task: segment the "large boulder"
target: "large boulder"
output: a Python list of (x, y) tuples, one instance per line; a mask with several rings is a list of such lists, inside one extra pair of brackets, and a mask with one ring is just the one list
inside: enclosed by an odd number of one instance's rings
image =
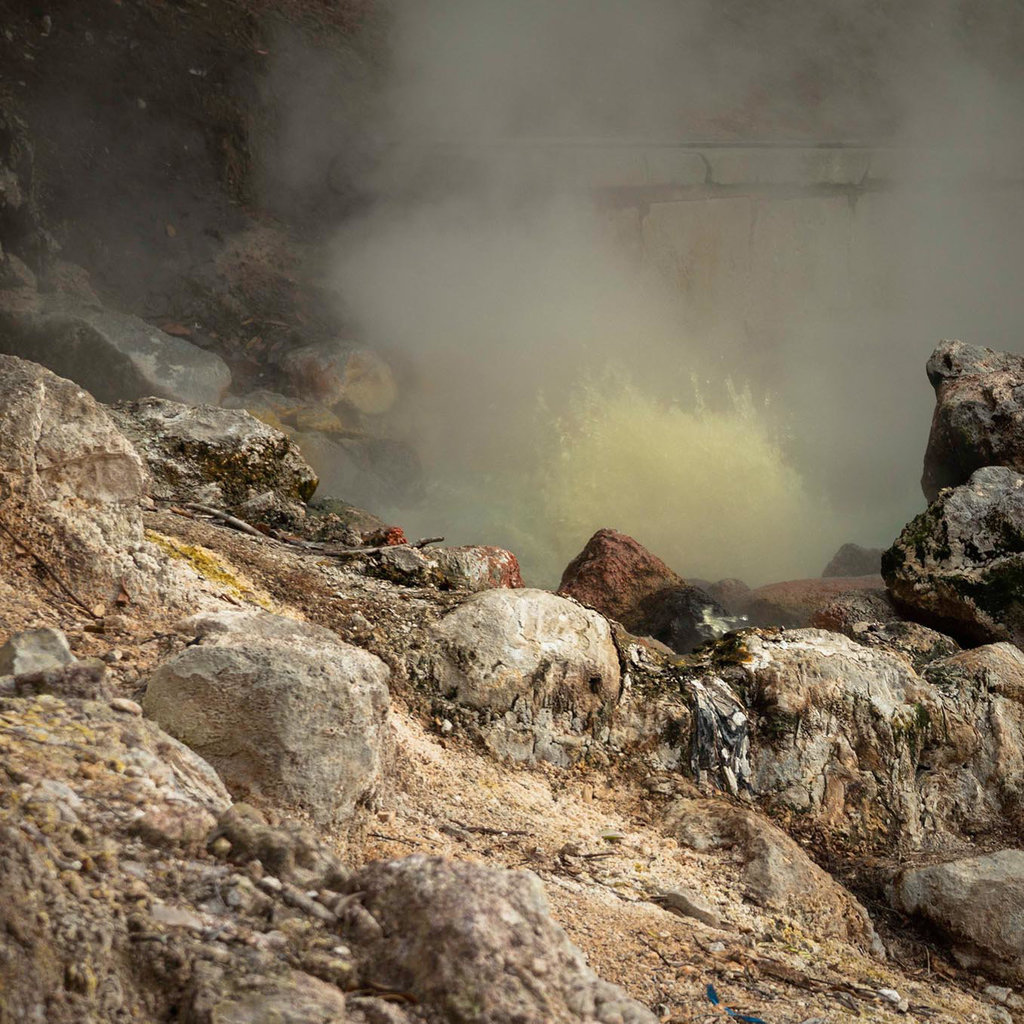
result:
[(141, 458), (104, 409), (84, 389), (38, 365), (10, 356), (0, 356), (0, 472), (3, 476), (2, 522), (10, 534), (62, 575), (84, 602), (112, 600), (122, 586), (133, 594), (141, 584), (146, 557), (139, 503), (146, 489), (147, 475)]
[(633, 538), (609, 529), (602, 529), (593, 535), (580, 553), (565, 569), (558, 590), (559, 594), (571, 597), (622, 623), (630, 632), (639, 636), (650, 636), (682, 654), (688, 653), (701, 644), (743, 624), (742, 620), (732, 618), (726, 610), (705, 591), (688, 583)]
[(1024, 983), (1024, 850), (1005, 849), (996, 853), (922, 867), (906, 868), (894, 882), (894, 904), (906, 913), (918, 915), (947, 934), (953, 942), (954, 954), (963, 966), (999, 976), (1016, 986)]
[(309, 830), (287, 822), (272, 828), (261, 822), (253, 807), (234, 806), (212, 767), (153, 723), (126, 710), (126, 702), (62, 701), (47, 697), (0, 699), (0, 776), (7, 780), (0, 808), (0, 1015), (4, 1020), (61, 1024), (132, 1019), (201, 1022), (333, 1022), (405, 1024), (405, 1014), (359, 990), (351, 958), (327, 952), (339, 946), (335, 915), (324, 903), (343, 898), (337, 890), (349, 876)]
[(242, 410), (232, 410), (206, 405), (190, 406), (160, 398), (148, 398), (140, 401), (118, 404), (110, 413), (144, 456), (152, 476), (155, 496), (233, 506), (269, 491), (291, 501), (309, 500), (317, 486), (317, 476), (288, 437)]
[(347, 888), (363, 913), (358, 920), (372, 922), (372, 929), (363, 924), (357, 955), (371, 970), (376, 985), (409, 994), (429, 1024), (504, 1024), (515, 1021), (555, 1024), (654, 1024), (656, 1017), (617, 986), (599, 979), (559, 925), (551, 919), (540, 880), (532, 873), (499, 870), (418, 854), (403, 859), (369, 864), (350, 879)]
[(719, 679), (744, 695), (753, 724), (750, 759), (750, 787), (755, 797), (773, 811), (795, 815), (805, 824), (861, 840), (881, 850), (948, 850), (1021, 821), (1024, 802), (1024, 656), (1009, 644), (987, 646), (930, 662), (919, 676), (906, 656), (862, 645), (838, 634), (807, 629), (790, 631), (748, 630), (721, 641), (708, 655), (709, 669), (696, 681), (706, 687)]
[(440, 653), (434, 668), (435, 683), (441, 695), (454, 704), (477, 712), (487, 724), (486, 741), (493, 751), (521, 760), (545, 759), (565, 764), (579, 756), (586, 736), (592, 736), (620, 694), (619, 659), (607, 620), (573, 601), (537, 589), (491, 589), (474, 595), (443, 617), (435, 630)]
[(909, 523), (883, 558), (883, 573), (888, 589), (906, 615), (968, 644), (1004, 640), (1024, 645), (1024, 475), (1010, 468), (989, 466), (975, 471), (967, 484), (944, 490), (928, 509)]
[(974, 471), (985, 466), (1006, 466), (1024, 472), (1024, 357), (954, 341), (942, 341), (927, 363), (927, 374), (936, 394), (936, 404), (924, 461), (922, 488), (929, 502), (934, 501), (942, 488), (966, 483)]
[(150, 676), (143, 704), (146, 714), (211, 762), (236, 797), (253, 792), (303, 807), (320, 823), (334, 823), (349, 816), (357, 802), (370, 797), (380, 782), (386, 751), (389, 669), (373, 655), (344, 643), (328, 630), (267, 613), (225, 612), (199, 615), (179, 626), (198, 640), (161, 665)]
[(192, 404), (216, 403), (232, 381), (227, 365), (217, 356), (149, 325), (137, 317), (55, 297), (44, 297), (37, 312), (9, 313), (0, 318), (0, 351), (36, 361), (80, 385), (101, 401), (110, 402), (156, 395)]
[(933, 821), (960, 823), (966, 833), (996, 832), (1008, 826), (1019, 829), (1024, 822), (1024, 654), (1011, 644), (999, 643), (964, 651), (931, 662), (922, 671), (929, 688), (920, 695), (920, 708), (929, 721), (918, 756), (918, 785), (924, 813)]

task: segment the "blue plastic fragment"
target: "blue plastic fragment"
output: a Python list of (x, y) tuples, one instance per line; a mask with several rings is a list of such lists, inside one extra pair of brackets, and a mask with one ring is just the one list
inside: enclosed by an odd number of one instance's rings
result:
[[(755, 1016), (740, 1013), (727, 1007), (722, 1007), (726, 1014), (738, 1021), (744, 1024), (768, 1024), (762, 1018)], [(713, 985), (709, 983), (706, 989), (707, 998), (712, 1004), (716, 1006), (720, 1005), (720, 999)]]

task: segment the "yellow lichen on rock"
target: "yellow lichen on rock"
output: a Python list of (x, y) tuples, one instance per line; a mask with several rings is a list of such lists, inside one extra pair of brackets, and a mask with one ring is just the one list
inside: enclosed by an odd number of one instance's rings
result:
[(152, 530), (145, 530), (146, 540), (153, 544), (168, 557), (186, 563), (203, 579), (222, 588), (230, 598), (256, 605), (266, 610), (276, 611), (277, 607), (270, 595), (233, 566), (222, 556), (200, 545), (186, 543)]

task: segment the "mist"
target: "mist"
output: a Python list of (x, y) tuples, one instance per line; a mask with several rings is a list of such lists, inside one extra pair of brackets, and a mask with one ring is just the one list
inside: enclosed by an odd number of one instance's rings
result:
[[(429, 484), (421, 502), (377, 510), (424, 534), (444, 533), (450, 542), (501, 543), (519, 554), (529, 581), (549, 586), (595, 528), (608, 526), (633, 534), (685, 575), (761, 582), (816, 574), (845, 540), (884, 547), (924, 504), (918, 484), (932, 401), (923, 362), (943, 336), (1014, 351), (1024, 311), (1019, 279), (1024, 243), (1019, 137), (1024, 81), (1018, 62), (1024, 13), (976, 3), (694, 3), (665, 0), (400, 0), (389, 5), (388, 64), (365, 107), (373, 111), (372, 145), (349, 125), (332, 146), (308, 133), (275, 161), (291, 181), (307, 180), (314, 165), (350, 151), (350, 188), (366, 200), (337, 227), (328, 274), (342, 312), (361, 342), (390, 353), (408, 369), (404, 399), (386, 429), (418, 449)], [(337, 123), (339, 76), (324, 75), (318, 95), (327, 126)], [(307, 126), (317, 103), (306, 88), (293, 104)]]

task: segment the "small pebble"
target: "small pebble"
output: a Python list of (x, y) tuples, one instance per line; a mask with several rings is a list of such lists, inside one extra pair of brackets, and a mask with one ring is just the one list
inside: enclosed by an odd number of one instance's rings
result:
[(109, 702), (109, 706), (114, 710), (130, 715), (139, 716), (143, 715), (143, 709), (138, 703), (130, 699), (121, 697), (116, 697)]

